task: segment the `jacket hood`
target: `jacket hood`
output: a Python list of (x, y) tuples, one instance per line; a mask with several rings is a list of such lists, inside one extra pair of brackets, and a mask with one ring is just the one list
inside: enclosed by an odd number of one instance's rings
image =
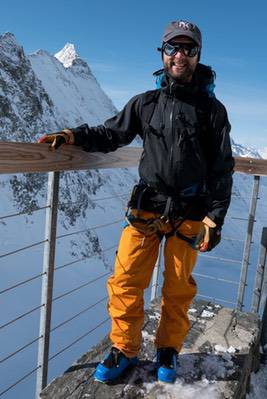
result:
[(157, 88), (161, 88), (165, 90), (174, 92), (177, 90), (184, 90), (193, 93), (200, 93), (204, 94), (204, 93), (210, 97), (215, 97), (215, 93), (214, 93), (216, 73), (212, 69), (211, 67), (200, 63), (198, 63), (195, 71), (193, 77), (192, 82), (183, 85), (174, 80), (164, 69), (160, 69), (152, 74), (156, 77), (156, 82)]

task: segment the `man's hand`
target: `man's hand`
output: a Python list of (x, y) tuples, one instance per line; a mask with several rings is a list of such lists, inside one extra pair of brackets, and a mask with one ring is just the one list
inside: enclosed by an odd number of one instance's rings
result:
[(57, 149), (63, 144), (74, 144), (74, 136), (71, 130), (67, 129), (65, 129), (59, 132), (48, 134), (46, 134), (39, 139), (37, 143), (50, 143), (50, 149), (53, 150)]
[(197, 237), (195, 247), (197, 249), (201, 252), (211, 251), (216, 245), (218, 245), (221, 240), (221, 228), (217, 227), (215, 223), (210, 219), (206, 217), (202, 220), (203, 225), (199, 234)]

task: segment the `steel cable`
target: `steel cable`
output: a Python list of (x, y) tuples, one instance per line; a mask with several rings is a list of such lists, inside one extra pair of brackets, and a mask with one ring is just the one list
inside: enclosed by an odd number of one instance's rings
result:
[[(115, 198), (128, 197), (129, 193), (125, 194), (122, 194), (113, 196), (98, 198), (94, 199), (90, 198), (91, 203), (92, 202), (96, 202), (100, 201), (113, 199)], [(75, 201), (68, 203), (61, 202), (60, 201), (59, 206), (66, 206), (73, 205), (81, 202), (79, 201)]]
[(104, 274), (79, 286), (60, 295), (52, 299), (53, 302), (64, 297), (89, 285), (95, 282), (108, 275), (110, 275), (110, 272), (108, 272)]
[(245, 240), (243, 240), (231, 237), (223, 236), (222, 234), (222, 240), (235, 241), (244, 243)]
[(224, 302), (229, 304), (236, 305), (236, 302), (233, 302), (229, 301), (219, 298), (209, 296), (200, 294), (195, 295), (201, 297), (205, 298), (210, 299), (214, 302), (217, 301)]
[(222, 261), (231, 263), (242, 264), (242, 261), (229, 259), (230, 258), (226, 258), (214, 256), (203, 254), (199, 254), (199, 257), (204, 258), (212, 259)]
[(39, 274), (34, 276), (28, 279), (22, 281), (1, 291), (0, 290), (0, 295), (6, 292), (16, 288), (25, 284), (45, 275), (47, 273), (41, 273)]
[(35, 212), (45, 209), (49, 208), (49, 206), (44, 206), (33, 210), (31, 210), (31, 213), (25, 212), (20, 212), (16, 213), (3, 216), (0, 216), (0, 220), (1, 220), (14, 217), (24, 215), (30, 215)]
[(11, 389), (20, 383), (28, 377), (38, 370), (41, 366), (38, 366), (26, 374), (14, 383), (4, 390), (0, 392), (0, 396), (4, 395), (6, 393)]
[(0, 359), (0, 364), (5, 362), (7, 360), (14, 356), (25, 349), (30, 346), (34, 343), (38, 341), (42, 338), (44, 337), (42, 336), (40, 336), (38, 337), (21, 347), (14, 352), (10, 354), (4, 358)]
[(109, 317), (107, 318), (92, 329), (87, 332), (81, 336), (79, 337), (74, 341), (70, 344), (65, 347), (61, 350), (49, 358), (49, 361), (52, 360), (65, 351), (84, 338), (92, 332), (94, 331), (102, 325), (106, 323), (110, 319)]
[(24, 247), (18, 249), (2, 255), (0, 255), (0, 259), (8, 256), (25, 250), (42, 244), (48, 241), (47, 239)]
[(64, 238), (65, 237), (86, 232), (90, 230), (94, 230), (105, 227), (113, 225), (118, 223), (124, 220), (124, 218), (122, 218), (113, 222), (107, 223), (102, 225), (92, 226), (94, 227), (89, 227), (86, 229), (85, 229), (70, 233), (68, 233), (61, 235), (57, 236), (56, 239)]
[(108, 298), (108, 296), (105, 296), (105, 297), (101, 299), (95, 303), (91, 305), (88, 306), (81, 311), (71, 317), (72, 318), (67, 319), (51, 329), (50, 332), (52, 332), (66, 324), (71, 321), (80, 316), (80, 315), (93, 308), (97, 305), (102, 302)]
[(41, 305), (40, 305), (28, 311), (6, 323), (0, 326), (0, 329), (2, 329), (25, 317), (37, 310), (42, 308), (42, 307), (46, 305), (43, 304)]
[(202, 274), (200, 273), (195, 273), (194, 271), (193, 275), (195, 276), (211, 279), (218, 281), (220, 281), (236, 285), (239, 285), (239, 282), (231, 280), (220, 278), (214, 276)]
[[(59, 270), (76, 263), (78, 263), (88, 259), (90, 259), (96, 256), (97, 255), (91, 255), (93, 256), (83, 257), (78, 259), (74, 261), (70, 262), (67, 263), (57, 267), (55, 267), (55, 270)], [(115, 245), (110, 247), (103, 250), (102, 251), (102, 252), (106, 252), (112, 249), (117, 248), (118, 245), (117, 244)]]

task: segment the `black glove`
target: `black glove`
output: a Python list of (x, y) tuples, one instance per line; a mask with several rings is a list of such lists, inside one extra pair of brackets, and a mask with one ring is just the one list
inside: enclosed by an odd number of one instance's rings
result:
[(50, 149), (52, 150), (57, 149), (63, 144), (74, 144), (74, 136), (71, 130), (67, 129), (65, 129), (59, 132), (48, 134), (43, 135), (38, 141), (38, 143), (50, 143)]
[(196, 238), (195, 242), (194, 243), (194, 248), (200, 250), (198, 251), (203, 252), (210, 251), (220, 243), (221, 239), (221, 227), (216, 226), (216, 225), (213, 221), (206, 217), (206, 218), (203, 219), (203, 226), (202, 226), (200, 231)]

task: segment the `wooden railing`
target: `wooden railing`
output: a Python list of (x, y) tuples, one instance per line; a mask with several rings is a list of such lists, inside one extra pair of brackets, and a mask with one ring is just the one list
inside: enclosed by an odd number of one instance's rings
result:
[[(121, 148), (116, 151), (105, 154), (101, 153), (90, 153), (83, 151), (80, 147), (66, 145), (55, 151), (49, 151), (49, 144), (7, 142), (0, 141), (0, 174), (6, 174), (32, 172), (44, 172), (55, 171), (74, 170), (130, 167), (137, 166), (139, 160), (142, 152), (142, 148), (127, 147)], [(235, 171), (248, 174), (260, 176), (267, 176), (267, 160), (250, 158), (235, 157)]]

